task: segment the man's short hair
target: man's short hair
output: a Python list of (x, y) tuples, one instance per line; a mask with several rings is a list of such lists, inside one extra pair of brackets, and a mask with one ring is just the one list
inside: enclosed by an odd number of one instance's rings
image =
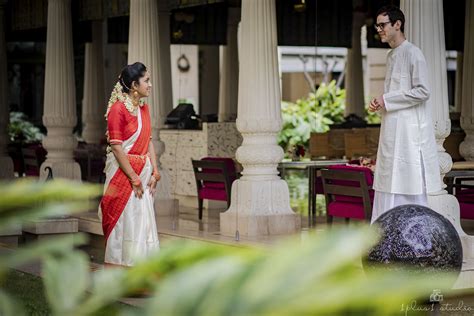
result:
[(404, 13), (397, 7), (393, 5), (388, 5), (380, 8), (377, 12), (376, 17), (380, 15), (388, 16), (390, 21), (392, 25), (393, 26), (396, 22), (398, 19), (401, 23), (401, 27), (400, 29), (402, 33), (404, 33), (404, 29), (405, 19)]

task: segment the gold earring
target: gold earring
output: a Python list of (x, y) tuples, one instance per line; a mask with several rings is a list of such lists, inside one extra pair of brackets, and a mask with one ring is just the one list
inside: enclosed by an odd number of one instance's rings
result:
[(138, 97), (138, 92), (135, 90), (133, 93), (134, 97)]

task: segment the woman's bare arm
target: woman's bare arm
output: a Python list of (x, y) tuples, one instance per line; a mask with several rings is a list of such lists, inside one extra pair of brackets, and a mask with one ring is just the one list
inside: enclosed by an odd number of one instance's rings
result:
[(158, 168), (156, 158), (156, 154), (153, 143), (154, 142), (150, 141), (148, 149), (148, 151), (150, 155), (151, 162), (153, 167), (153, 171), (156, 172), (158, 171)]

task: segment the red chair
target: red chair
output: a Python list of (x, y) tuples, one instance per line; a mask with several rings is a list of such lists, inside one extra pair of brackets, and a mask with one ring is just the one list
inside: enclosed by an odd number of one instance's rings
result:
[(460, 219), (474, 219), (474, 186), (462, 182), (469, 181), (474, 181), (474, 178), (470, 177), (468, 178), (457, 178), (455, 182), (454, 187), (456, 188), (454, 196), (456, 197), (459, 203), (460, 207)]
[[(324, 195), (323, 185), (320, 173), (320, 169), (318, 168), (312, 172), (313, 167), (308, 167), (310, 168), (309, 173), (309, 180), (310, 184), (309, 186), (309, 190), (308, 205), (309, 203), (308, 212), (308, 216), (309, 226), (316, 225), (316, 197), (319, 193), (319, 195)], [(358, 160), (352, 160), (347, 163), (353, 165), (357, 165), (361, 162)]]
[(333, 217), (340, 217), (345, 218), (347, 224), (351, 219), (370, 221), (371, 218), (374, 193), (372, 189), (373, 181), (373, 175), (371, 170), (366, 167), (362, 167), (342, 165), (331, 166), (326, 170), (321, 170), (321, 176), (326, 203), (327, 219), (328, 224), (332, 224)]
[(201, 160), (192, 160), (192, 163), (196, 181), (199, 212), (199, 219), (202, 219), (203, 205), (203, 199), (213, 200), (227, 201), (227, 206), (230, 207), (231, 190), (232, 182), (237, 178), (235, 165), (233, 159), (227, 158), (206, 157)]

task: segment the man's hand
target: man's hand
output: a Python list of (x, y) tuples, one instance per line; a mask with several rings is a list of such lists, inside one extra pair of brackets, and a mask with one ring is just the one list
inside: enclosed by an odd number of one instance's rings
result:
[(369, 111), (374, 112), (382, 109), (386, 107), (385, 106), (384, 100), (382, 95), (378, 97), (373, 99), (372, 99), (369, 105)]

